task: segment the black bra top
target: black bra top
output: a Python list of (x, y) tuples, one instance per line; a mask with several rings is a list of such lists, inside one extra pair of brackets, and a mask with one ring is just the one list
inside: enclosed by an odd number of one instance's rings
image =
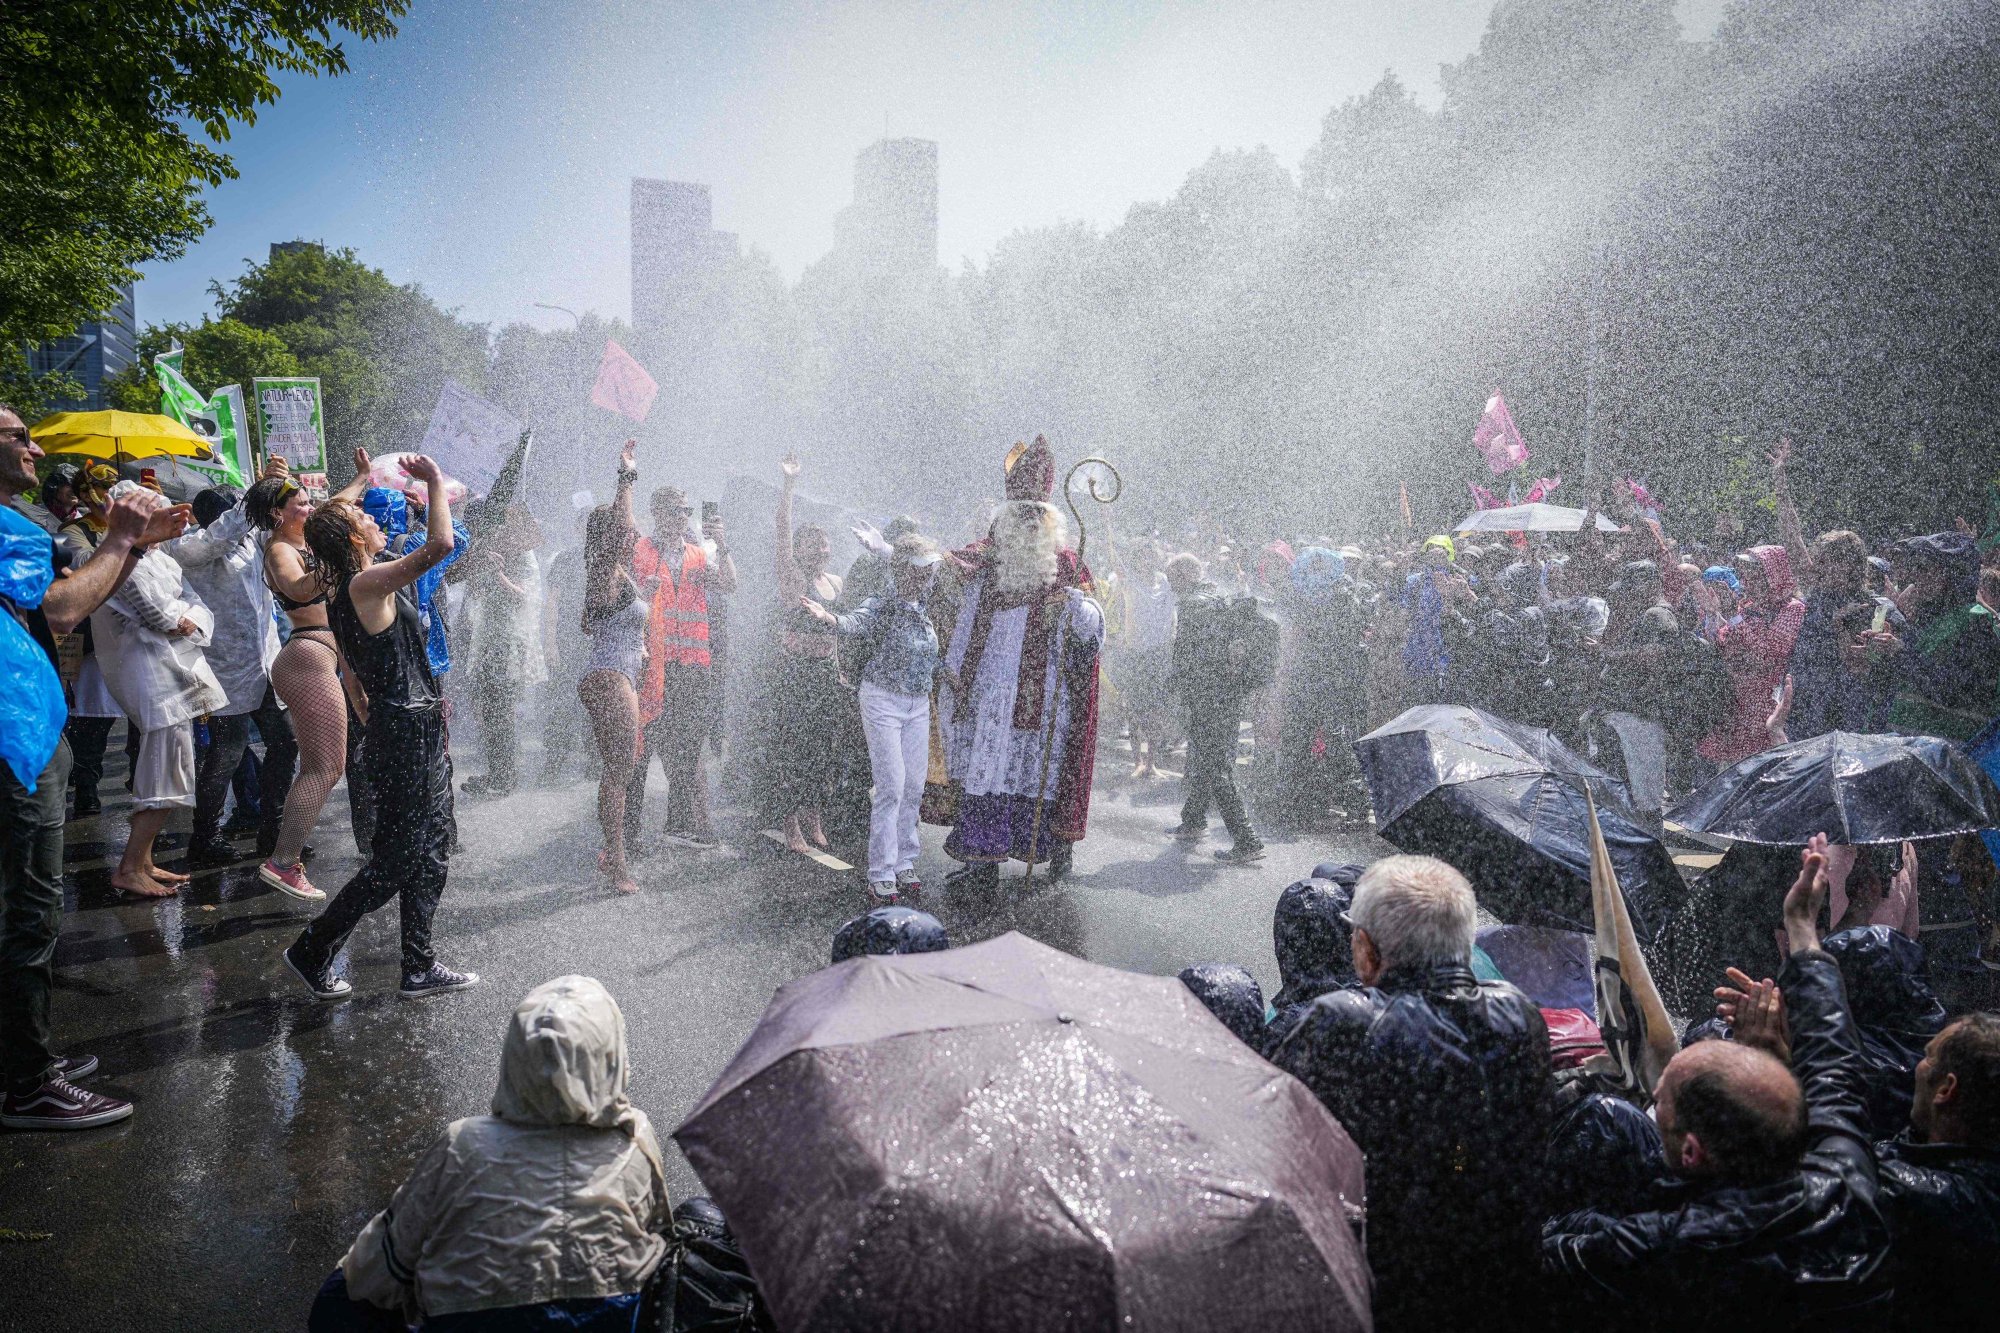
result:
[[(267, 548), (265, 559), (267, 563), (266, 580), (267, 586), (277, 604), (287, 612), (301, 611), (316, 605), (325, 605), (328, 601), (328, 595), (323, 589), (316, 597), (303, 601), (298, 601), (289, 597), (270, 580), (268, 573), (269, 552)], [(310, 553), (302, 550), (301, 557), (308, 575), (316, 571), (317, 565)]]

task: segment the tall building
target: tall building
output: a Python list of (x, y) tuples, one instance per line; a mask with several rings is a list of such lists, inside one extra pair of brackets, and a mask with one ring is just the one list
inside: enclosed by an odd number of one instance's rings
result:
[(632, 183), (630, 221), (632, 326), (639, 330), (660, 329), (676, 319), (686, 319), (703, 273), (736, 251), (736, 236), (713, 230), (710, 187), (688, 182), (635, 178)]
[(30, 374), (35, 377), (62, 373), (82, 384), (83, 397), (55, 403), (52, 410), (97, 410), (107, 407), (106, 384), (135, 363), (136, 357), (136, 311), (133, 284), (126, 283), (116, 303), (96, 319), (82, 325), (74, 334), (31, 347), (29, 352)]
[(857, 154), (853, 202), (836, 217), (835, 252), (864, 270), (877, 273), (922, 273), (934, 269), (938, 262), (938, 143), (929, 140), (904, 138), (879, 140)]

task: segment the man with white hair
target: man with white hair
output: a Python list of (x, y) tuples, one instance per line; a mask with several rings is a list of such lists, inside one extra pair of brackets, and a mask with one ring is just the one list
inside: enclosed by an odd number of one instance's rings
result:
[(1098, 656), (1105, 628), (1101, 607), (1082, 590), (1090, 578), (1068, 546), (1068, 525), (1049, 499), (1054, 483), (1054, 456), (1040, 435), (1031, 446), (1019, 446), (1009, 458), (1006, 501), (995, 511), (987, 539), (955, 557), (968, 581), (945, 655), (945, 682), (937, 711), (956, 806), (946, 852), (966, 865), (947, 882), (982, 889), (996, 884), (1002, 862), (1051, 863), (1056, 876), (1066, 869), (1072, 844), (1083, 836), (1094, 753)]
[(1377, 1330), (1505, 1326), (1497, 1314), (1531, 1298), (1536, 1268), (1537, 1205), (1554, 1096), (1548, 1042), (1541, 1013), (1531, 1000), (1505, 983), (1479, 982), (1470, 968), (1477, 909), (1469, 883), (1456, 869), (1432, 857), (1397, 855), (1375, 862), (1359, 878), (1348, 914), (1359, 987), (1326, 993), (1304, 1008), (1277, 1045), (1271, 1059), (1308, 1085), (1349, 1131), (1368, 1158), (1368, 1251), (1376, 1281), (1375, 1318)]

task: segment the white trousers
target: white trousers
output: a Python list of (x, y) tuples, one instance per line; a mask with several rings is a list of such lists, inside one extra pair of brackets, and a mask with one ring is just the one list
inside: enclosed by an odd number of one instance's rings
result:
[(902, 695), (863, 681), (858, 690), (858, 701), (871, 762), (872, 788), (868, 879), (872, 884), (893, 880), (898, 871), (912, 869), (920, 851), (918, 817), (928, 767), (929, 699), (928, 695)]
[(195, 751), (192, 721), (184, 721), (173, 726), (142, 732), (136, 763), (132, 769), (135, 810), (164, 809), (195, 805)]

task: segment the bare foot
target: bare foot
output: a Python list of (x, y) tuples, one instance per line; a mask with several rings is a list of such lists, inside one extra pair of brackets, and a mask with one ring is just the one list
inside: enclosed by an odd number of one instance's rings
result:
[(143, 867), (143, 872), (152, 879), (162, 884), (178, 885), (189, 883), (192, 877), (187, 874), (169, 871), (149, 860)]
[(615, 891), (622, 895), (635, 894), (639, 892), (639, 887), (629, 874), (621, 873), (612, 876), (612, 881)]
[(114, 871), (110, 878), (110, 885), (124, 893), (145, 898), (161, 898), (176, 895), (177, 888), (162, 884), (154, 879), (142, 869), (127, 871), (120, 869)]
[(809, 854), (813, 849), (807, 842), (801, 830), (801, 816), (795, 811), (786, 821), (784, 832), (787, 848), (796, 854)]
[(816, 810), (801, 815), (800, 825), (808, 840), (819, 850), (828, 850), (829, 844), (823, 829), (820, 816)]

